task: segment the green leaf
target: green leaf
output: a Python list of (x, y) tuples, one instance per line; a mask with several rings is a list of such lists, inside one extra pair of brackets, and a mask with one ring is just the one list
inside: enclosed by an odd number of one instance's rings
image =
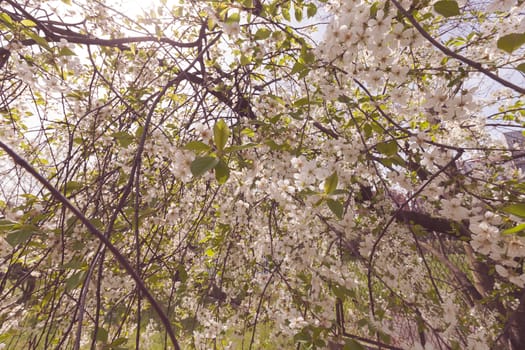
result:
[(6, 232), (11, 231), (16, 224), (16, 223), (9, 220), (4, 219), (0, 219), (0, 233), (2, 232)]
[(74, 191), (81, 189), (83, 187), (83, 183), (76, 181), (70, 181), (65, 184), (65, 192), (66, 194), (70, 194)]
[(115, 340), (110, 344), (112, 347), (116, 347), (124, 344), (128, 342), (128, 339), (126, 338), (119, 338)]
[(29, 37), (35, 41), (35, 43), (47, 50), (47, 51), (52, 52), (52, 51), (48, 43), (45, 38), (39, 36), (39, 35), (28, 29), (26, 31), (24, 28), (23, 33), (25, 34)]
[(524, 73), (525, 73), (525, 63), (523, 63), (519, 64), (516, 68), (518, 70)]
[(265, 28), (261, 28), (257, 30), (257, 31), (254, 38), (256, 40), (262, 40), (266, 39), (270, 36), (272, 32), (269, 29)]
[(349, 296), (355, 295), (353, 291), (345, 287), (338, 284), (334, 284), (333, 286), (332, 284), (332, 290), (335, 296), (343, 300), (344, 300)]
[(184, 266), (185, 265), (179, 265), (177, 269), (176, 269), (179, 275), (179, 279), (183, 284), (188, 278), (188, 274)]
[(7, 13), (3, 12), (1, 13), (0, 14), (0, 21), (1, 21), (8, 25), (8, 26), (12, 26), (14, 23), (10, 16)]
[(303, 63), (299, 62), (296, 62), (293, 67), (291, 73), (291, 74), (295, 74), (304, 71), (306, 67)]
[(127, 148), (134, 140), (134, 136), (128, 133), (123, 131), (118, 131), (120, 132), (115, 132), (110, 135), (115, 139), (116, 139), (120, 146)]
[(502, 208), (501, 210), (507, 213), (517, 216), (521, 218), (525, 218), (525, 205), (524, 203), (521, 203), (517, 204), (512, 204)]
[(252, 143), (247, 143), (249, 144), (239, 145), (234, 145), (230, 147), (226, 147), (224, 150), (225, 153), (229, 153), (238, 151), (252, 148), (260, 146), (258, 145), (260, 144)]
[(66, 280), (66, 282), (65, 286), (67, 291), (70, 291), (77, 288), (80, 285), (84, 278), (84, 276), (86, 272), (85, 271), (81, 271), (74, 274)]
[(317, 11), (317, 6), (315, 4), (311, 3), (307, 5), (307, 14), (308, 18), (314, 17), (316, 15)]
[(450, 17), (455, 16), (460, 14), (458, 3), (454, 0), (441, 0), (443, 1), (439, 1), (434, 4), (434, 10), (441, 15), (445, 17)]
[(240, 14), (238, 12), (234, 12), (236, 13), (229, 14), (225, 22), (229, 24), (235, 23), (239, 23), (240, 19)]
[(307, 343), (311, 342), (311, 336), (309, 332), (304, 330), (301, 331), (301, 332), (294, 335), (294, 342), (297, 343), (297, 342), (302, 343)]
[(346, 339), (345, 342), (345, 346), (344, 344), (343, 350), (365, 350), (365, 347), (360, 344), (360, 343), (353, 339)]
[(324, 188), (325, 195), (326, 194), (331, 194), (337, 189), (338, 181), (338, 177), (337, 172), (335, 172), (329, 176), (325, 179)]
[(302, 12), (302, 8), (301, 6), (296, 4), (294, 7), (294, 16), (297, 22), (301, 22), (303, 18)]
[(300, 57), (303, 62), (307, 64), (311, 64), (315, 62), (315, 56), (312, 50), (304, 50), (304, 52), (302, 52)]
[(290, 13), (288, 8), (284, 8), (284, 6), (281, 10), (282, 15), (285, 20), (289, 22), (291, 20)]
[(211, 147), (208, 145), (200, 141), (189, 141), (184, 147), (184, 149), (193, 151), (198, 152), (206, 152), (211, 150)]
[(241, 55), (240, 60), (240, 64), (243, 66), (245, 66), (249, 65), (252, 61), (251, 57), (245, 55)]
[(135, 134), (135, 138), (137, 139), (141, 139), (143, 134), (144, 130), (143, 126), (140, 126), (136, 129)]
[(108, 331), (103, 328), (98, 328), (96, 338), (96, 340), (104, 342), (106, 342), (108, 338)]
[(255, 136), (255, 131), (252, 129), (248, 128), (244, 128), (241, 132), (242, 135), (245, 135), (251, 138)]
[(27, 242), (31, 237), (32, 235), (38, 231), (36, 226), (32, 225), (22, 225), (21, 227), (7, 235), (5, 239), (9, 244), (13, 247), (19, 244)]
[(329, 208), (339, 219), (342, 219), (344, 210), (342, 203), (336, 200), (330, 198), (326, 200)]
[(23, 19), (20, 23), (25, 26), (28, 27), (35, 27), (36, 25), (36, 23), (31, 20), (27, 19)]
[(61, 49), (60, 47), (59, 54), (61, 56), (74, 56), (77, 54), (69, 48), (67, 47), (62, 47)]
[(512, 234), (520, 232), (525, 230), (525, 223), (523, 223), (508, 229), (502, 231), (501, 233), (505, 235), (508, 234)]
[(214, 133), (214, 141), (217, 148), (221, 153), (228, 140), (230, 133), (229, 127), (228, 126), (224, 120), (220, 119), (215, 123), (213, 131)]
[(392, 156), (396, 154), (398, 150), (397, 142), (393, 141), (388, 141), (390, 142), (383, 142), (376, 145), (377, 150), (381, 153), (387, 156)]
[(190, 167), (192, 173), (195, 177), (200, 176), (206, 172), (207, 171), (214, 168), (219, 162), (219, 158), (213, 157), (208, 156), (206, 157), (199, 157), (195, 159), (192, 163)]
[(223, 184), (228, 180), (230, 173), (229, 167), (228, 166), (225, 161), (221, 159), (217, 165), (215, 167), (215, 176), (219, 184)]
[(308, 97), (303, 97), (305, 98), (301, 98), (295, 101), (294, 100), (293, 106), (295, 107), (299, 107), (304, 106), (309, 104), (309, 100), (310, 101)]
[(499, 38), (497, 42), (497, 47), (502, 50), (507, 51), (505, 52), (511, 53), (520, 47), (524, 44), (525, 44), (525, 33), (512, 33), (510, 34), (509, 34)]

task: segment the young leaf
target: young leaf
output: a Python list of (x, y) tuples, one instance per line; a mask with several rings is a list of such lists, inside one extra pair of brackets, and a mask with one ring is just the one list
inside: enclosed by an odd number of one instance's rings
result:
[(501, 210), (507, 213), (517, 216), (521, 218), (525, 218), (525, 204), (523, 203), (520, 203), (516, 204), (512, 204), (502, 208)]
[(215, 167), (215, 176), (219, 184), (223, 184), (228, 180), (229, 176), (230, 173), (229, 168), (225, 161), (221, 159), (217, 165)]
[(33, 234), (37, 232), (37, 228), (35, 226), (31, 225), (22, 225), (20, 228), (13, 232), (12, 232), (5, 237), (5, 240), (13, 247), (19, 244), (24, 243), (29, 240), (32, 236)]
[(108, 332), (106, 329), (99, 327), (97, 333), (96, 340), (104, 342), (106, 342), (108, 338)]
[(40, 36), (31, 30), (23, 28), (25, 29), (21, 31), (36, 42), (35, 43), (47, 50), (47, 51), (52, 52), (52, 51), (46, 39)]
[(327, 199), (327, 204), (329, 208), (337, 217), (337, 218), (342, 219), (344, 210), (342, 203), (336, 200), (330, 199), (331, 198)]
[(458, 3), (454, 0), (441, 0), (443, 1), (439, 1), (434, 4), (434, 10), (441, 15), (445, 17), (450, 17), (455, 16), (460, 14)]
[(62, 56), (74, 56), (77, 54), (69, 48), (67, 47), (62, 47), (59, 51), (59, 55)]
[(317, 6), (315, 4), (311, 3), (307, 5), (307, 14), (308, 18), (314, 17), (317, 12)]
[(214, 131), (214, 141), (216, 146), (218, 150), (222, 152), (228, 140), (230, 133), (229, 127), (228, 126), (225, 121), (221, 119), (217, 121), (217, 122), (214, 126), (213, 133)]
[(284, 8), (284, 6), (281, 10), (282, 15), (285, 20), (289, 22), (291, 19), (290, 15), (289, 10), (288, 8)]
[(10, 16), (7, 13), (3, 12), (1, 13), (0, 14), (0, 21), (2, 21), (4, 23), (9, 26), (12, 26), (14, 23)]
[(238, 151), (252, 148), (260, 146), (258, 145), (260, 144), (252, 143), (247, 143), (249, 144), (239, 145), (235, 145), (228, 147), (227, 146), (224, 150), (225, 153), (229, 153)]
[(227, 24), (238, 23), (239, 23), (240, 19), (240, 14), (238, 12), (234, 12), (236, 13), (228, 14), (228, 16), (225, 21)]
[(497, 42), (497, 47), (502, 50), (507, 51), (505, 52), (511, 53), (520, 47), (524, 44), (525, 44), (525, 33), (512, 33), (510, 34), (509, 34), (499, 38)]
[(67, 291), (70, 291), (77, 288), (83, 280), (86, 272), (85, 271), (81, 271), (74, 274), (66, 280), (65, 286)]
[(209, 145), (208, 145), (200, 141), (189, 141), (184, 147), (184, 149), (193, 151), (198, 152), (206, 152), (212, 149), (211, 148)]
[(20, 23), (25, 26), (28, 27), (35, 27), (36, 25), (36, 23), (29, 19), (25, 19), (20, 22)]
[(262, 40), (266, 39), (270, 36), (272, 32), (269, 29), (265, 28), (262, 28), (258, 29), (254, 37), (255, 40)]
[(134, 136), (128, 133), (123, 131), (118, 131), (120, 132), (115, 132), (110, 135), (115, 139), (116, 139), (120, 146), (127, 148), (134, 140)]
[(219, 158), (213, 157), (208, 156), (206, 157), (199, 157), (195, 159), (192, 163), (190, 167), (192, 173), (195, 177), (200, 176), (206, 172), (207, 171), (214, 168), (219, 162)]
[(246, 66), (250, 64), (252, 62), (251, 57), (245, 55), (241, 55), (240, 59), (240, 63), (242, 66)]
[(518, 224), (518, 225), (511, 228), (507, 229), (503, 231), (502, 230), (502, 234), (512, 234), (520, 232), (525, 230), (525, 223), (521, 223), (523, 224)]
[(346, 339), (345, 342), (345, 346), (344, 344), (343, 350), (365, 350), (365, 347), (360, 344), (360, 343), (353, 339)]
[(16, 222), (13, 222), (9, 220), (4, 219), (0, 219), (0, 233), (8, 232), (11, 231), (16, 224)]
[(376, 145), (377, 150), (381, 153), (387, 156), (392, 156), (396, 154), (398, 150), (397, 144), (394, 140), (389, 142), (383, 142)]
[(302, 9), (303, 8), (299, 5), (297, 3), (294, 7), (294, 16), (297, 22), (301, 22), (303, 18)]
[(338, 179), (337, 172), (335, 172), (325, 179), (324, 188), (325, 195), (326, 194), (332, 194), (337, 188), (338, 183)]

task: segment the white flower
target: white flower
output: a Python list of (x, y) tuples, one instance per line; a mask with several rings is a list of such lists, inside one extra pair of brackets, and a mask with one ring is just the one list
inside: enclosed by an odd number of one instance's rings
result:
[(495, 266), (495, 269), (498, 274), (504, 278), (508, 278), (509, 274), (509, 273), (506, 268), (499, 264)]
[(511, 235), (509, 239), (508, 237), (507, 244), (507, 249), (506, 254), (511, 258), (519, 257), (520, 258), (525, 256), (525, 244), (524, 239), (516, 235)]
[(441, 203), (442, 209), (438, 212), (443, 216), (452, 219), (452, 220), (461, 221), (468, 218), (469, 210), (462, 206), (462, 199), (457, 197), (450, 200), (443, 199)]
[(212, 137), (213, 134), (211, 129), (207, 126), (201, 123), (196, 123), (194, 126), (195, 131), (200, 138), (204, 141), (210, 141)]
[(237, 37), (240, 33), (240, 27), (239, 23), (235, 22), (231, 23), (223, 23), (222, 26), (223, 29), (226, 34), (233, 37)]
[(499, 231), (496, 227), (489, 224), (485, 221), (478, 223), (471, 223), (469, 228), (474, 234), (472, 237), (471, 245), (475, 251), (479, 252), (479, 253), (488, 255), (493, 251), (497, 251), (497, 244), (499, 241)]
[(300, 317), (296, 317), (289, 320), (289, 327), (295, 330), (301, 329), (307, 325), (307, 323), (302, 316), (298, 316)]
[(443, 311), (443, 319), (446, 323), (450, 324), (454, 324), (457, 323), (457, 319), (458, 305), (454, 303), (452, 298), (450, 297), (445, 299), (445, 301), (442, 305)]

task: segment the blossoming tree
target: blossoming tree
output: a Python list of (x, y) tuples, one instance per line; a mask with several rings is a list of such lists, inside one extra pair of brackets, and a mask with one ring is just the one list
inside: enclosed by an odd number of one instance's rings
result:
[(512, 162), (522, 154), (499, 141), (489, 127), (505, 124), (522, 131), (525, 124), (524, 0), (326, 0), (159, 1), (150, 11), (133, 17), (127, 8), (98, 1), (0, 0), (0, 212), (0, 342), (8, 349), (168, 348), (223, 349), (365, 349), (523, 349), (525, 345), (525, 190), (522, 173)]

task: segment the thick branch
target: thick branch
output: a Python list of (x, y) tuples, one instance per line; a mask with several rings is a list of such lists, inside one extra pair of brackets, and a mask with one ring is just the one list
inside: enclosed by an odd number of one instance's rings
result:
[(427, 230), (446, 234), (454, 238), (466, 238), (470, 239), (471, 233), (464, 224), (443, 218), (437, 218), (425, 213), (421, 213), (407, 210), (399, 210), (394, 214), (397, 221), (420, 225)]

